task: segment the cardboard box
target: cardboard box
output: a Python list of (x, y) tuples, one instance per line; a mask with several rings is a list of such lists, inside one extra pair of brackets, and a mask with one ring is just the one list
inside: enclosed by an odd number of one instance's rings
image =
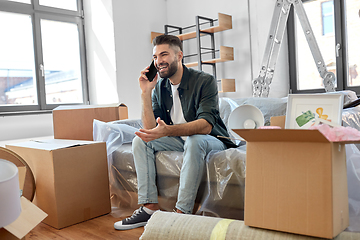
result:
[(64, 106), (59, 106), (53, 110), (53, 119), (54, 139), (63, 139), (84, 140), (93, 141), (93, 120), (96, 119), (104, 122), (108, 122), (117, 120), (126, 119), (128, 118), (128, 110), (126, 104), (119, 104), (115, 105), (86, 105)]
[(285, 125), (286, 117), (284, 116), (274, 116), (270, 118), (270, 125), (273, 126), (278, 126), (282, 128), (283, 129), (285, 129)]
[(105, 142), (97, 142), (66, 140), (51, 139), (40, 141), (30, 141), (6, 145), (6, 147), (18, 154), (28, 163), (35, 177), (36, 185), (36, 193), (33, 202), (40, 208), (49, 215), (43, 222), (58, 229), (62, 228), (111, 212), (106, 147)]
[(347, 183), (347, 174), (345, 150), (345, 144), (351, 142), (330, 142), (317, 130), (258, 129), (252, 130), (232, 129), (247, 141), (245, 204), (245, 225), (262, 228), (325, 238), (333, 238), (347, 228), (349, 224), (349, 213)]

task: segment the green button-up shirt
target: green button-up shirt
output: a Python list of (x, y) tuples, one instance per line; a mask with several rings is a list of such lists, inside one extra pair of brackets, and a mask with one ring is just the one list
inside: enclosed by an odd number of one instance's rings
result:
[[(218, 96), (217, 81), (213, 76), (204, 72), (198, 71), (190, 68), (190, 69), (183, 65), (184, 70), (181, 82), (178, 88), (180, 99), (184, 117), (187, 122), (193, 121), (199, 119), (204, 119), (212, 125), (212, 132), (209, 134), (216, 137), (220, 140), (228, 147), (236, 147), (236, 145), (229, 139), (218, 137), (219, 136), (229, 137), (226, 127), (221, 118), (219, 111)], [(170, 116), (170, 111), (173, 104), (171, 84), (168, 78), (162, 78), (158, 80), (152, 95), (152, 105), (155, 118), (160, 117), (166, 124), (171, 125), (173, 124)]]

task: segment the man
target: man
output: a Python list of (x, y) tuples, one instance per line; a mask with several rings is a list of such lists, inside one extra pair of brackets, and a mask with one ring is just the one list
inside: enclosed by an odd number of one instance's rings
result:
[(183, 53), (181, 39), (171, 35), (160, 35), (153, 40), (153, 58), (160, 77), (156, 76), (152, 82), (145, 77), (150, 67), (145, 68), (141, 73), (139, 80), (141, 90), (142, 108), (142, 117), (143, 128), (137, 132), (132, 144), (138, 183), (138, 203), (143, 205), (140, 209), (136, 210), (132, 216), (114, 224), (115, 229), (124, 230), (144, 226), (154, 211), (159, 210), (156, 180), (155, 153), (159, 151), (183, 151), (183, 162), (180, 174), (180, 183), (176, 208), (177, 213), (192, 213), (198, 188), (203, 175), (206, 154), (212, 150), (224, 150), (228, 147), (237, 147), (232, 141), (226, 138), (216, 138), (220, 136), (229, 137), (225, 126), (219, 115), (217, 81), (209, 74), (188, 68), (182, 64)]

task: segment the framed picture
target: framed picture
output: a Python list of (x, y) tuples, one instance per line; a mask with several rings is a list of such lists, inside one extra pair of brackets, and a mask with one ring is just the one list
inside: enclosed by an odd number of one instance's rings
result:
[(343, 102), (344, 96), (341, 94), (289, 94), (288, 99), (286, 115), (285, 126), (286, 129), (307, 129), (317, 123), (319, 119), (328, 121), (336, 125), (342, 125), (342, 116)]

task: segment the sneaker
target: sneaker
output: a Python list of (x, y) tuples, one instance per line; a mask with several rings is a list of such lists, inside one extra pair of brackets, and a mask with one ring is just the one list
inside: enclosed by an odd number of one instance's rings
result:
[(117, 230), (128, 230), (140, 227), (145, 226), (148, 220), (150, 219), (151, 215), (147, 213), (143, 210), (143, 207), (138, 208), (140, 209), (135, 210), (133, 214), (129, 217), (121, 221), (114, 223), (114, 228)]

